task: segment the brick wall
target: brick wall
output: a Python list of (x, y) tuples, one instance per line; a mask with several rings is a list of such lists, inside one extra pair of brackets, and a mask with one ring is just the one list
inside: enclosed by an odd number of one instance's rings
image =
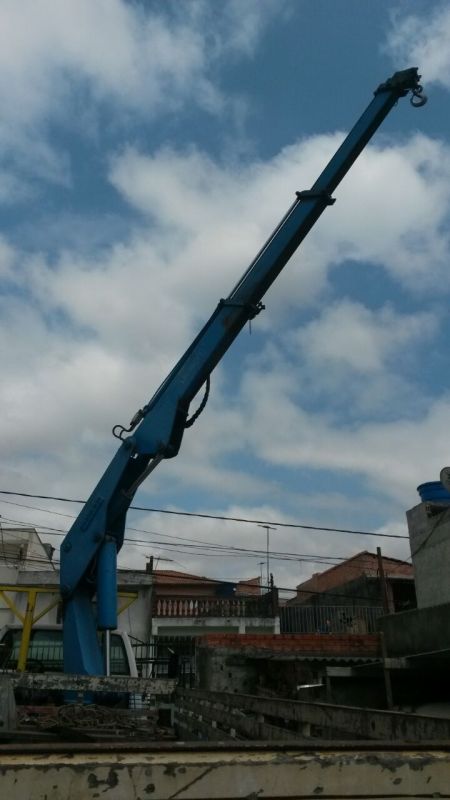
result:
[(378, 634), (239, 634), (214, 633), (204, 635), (198, 640), (198, 646), (211, 649), (222, 648), (244, 652), (265, 651), (272, 653), (292, 653), (300, 655), (332, 656), (339, 657), (351, 656), (372, 657), (380, 655), (380, 639)]
[[(378, 562), (376, 554), (364, 551), (351, 558), (320, 573), (316, 573), (311, 578), (297, 586), (298, 598), (304, 603), (310, 596), (307, 592), (326, 592), (350, 583), (364, 576), (378, 578)], [(412, 578), (414, 574), (413, 565), (400, 560), (383, 557), (383, 566), (386, 578), (392, 577), (396, 578), (403, 577)]]

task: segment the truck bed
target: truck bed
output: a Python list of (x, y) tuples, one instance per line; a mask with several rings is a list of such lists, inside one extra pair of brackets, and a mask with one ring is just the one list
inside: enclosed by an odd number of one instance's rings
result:
[(165, 800), (171, 798), (223, 800), (227, 798), (321, 798), (329, 800), (376, 800), (390, 798), (450, 798), (450, 743), (432, 743), (412, 746), (378, 742), (347, 743), (338, 747), (335, 742), (279, 744), (259, 742), (243, 743), (182, 743), (138, 743), (120, 746), (113, 742), (97, 744), (58, 744), (4, 745), (0, 747), (0, 785), (2, 798), (13, 800), (91, 800), (98, 797), (107, 800)]

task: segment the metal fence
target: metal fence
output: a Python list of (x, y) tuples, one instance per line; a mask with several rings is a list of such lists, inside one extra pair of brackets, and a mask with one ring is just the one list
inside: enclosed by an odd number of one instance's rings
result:
[[(188, 687), (194, 685), (195, 667), (195, 640), (188, 636), (154, 636), (147, 643), (130, 637), (139, 677), (146, 678), (176, 678), (182, 686)], [(36, 673), (63, 673), (63, 652), (62, 631), (39, 629), (35, 629), (30, 639), (26, 663), (26, 671)], [(18, 670), (18, 664), (22, 633), (20, 629), (9, 630), (0, 646), (0, 672), (9, 672)], [(110, 643), (110, 657), (111, 675), (127, 675), (131, 671), (122, 637), (112, 632)]]
[(149, 642), (143, 642), (130, 637), (134, 653), (139, 676), (146, 678), (177, 678), (181, 686), (189, 687), (193, 686), (195, 681), (195, 638), (188, 636), (153, 636)]
[(280, 608), (280, 633), (375, 633), (377, 629), (377, 620), (383, 613), (383, 608), (379, 606), (350, 606), (346, 605), (334, 606), (321, 606), (300, 605), (296, 606), (287, 606)]

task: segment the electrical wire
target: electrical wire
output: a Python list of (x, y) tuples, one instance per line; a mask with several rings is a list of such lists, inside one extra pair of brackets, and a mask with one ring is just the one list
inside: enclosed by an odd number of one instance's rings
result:
[[(206, 540), (173, 535), (134, 527), (127, 525), (125, 530), (159, 536), (163, 538), (178, 540), (181, 542), (188, 542), (203, 545), (209, 545), (217, 549), (234, 549), (251, 552), (257, 557), (266, 554), (267, 550), (262, 551), (258, 549), (244, 548), (238, 548), (231, 545), (226, 546), (213, 543)], [(0, 503), (22, 508), (39, 511), (45, 513), (72, 519), (76, 519), (75, 515), (64, 513), (54, 511), (50, 509), (46, 509), (38, 506), (34, 506), (1, 499)], [(130, 537), (125, 537), (125, 541), (132, 543), (143, 541)], [(289, 555), (297, 556), (297, 554), (291, 554)], [(147, 544), (148, 539), (143, 543)], [(274, 553), (276, 551), (269, 551)]]
[[(314, 596), (318, 595), (356, 600), (363, 600), (367, 601), (366, 597), (353, 594), (349, 595), (329, 590), (323, 590), (323, 591), (306, 588), (277, 586), (276, 588), (280, 591), (298, 594), (305, 594), (309, 596)], [(206, 578), (201, 576), (189, 575), (188, 583), (200, 582), (204, 583), (206, 581), (219, 584), (224, 583), (235, 583), (233, 582)], [(30, 563), (43, 563), (48, 565), (48, 560), (33, 557), (29, 557), (23, 560)], [(248, 586), (254, 588), (256, 584), (244, 581), (238, 581), (240, 587)], [(258, 588), (268, 590), (273, 588), (269, 585), (259, 583)], [(120, 568), (120, 572), (137, 572), (132, 569)], [(54, 532), (60, 535), (64, 535), (64, 532), (55, 530)], [(58, 565), (60, 562), (54, 558), (54, 564)], [(30, 526), (29, 522), (19, 524)], [(334, 557), (345, 561), (344, 557)], [(338, 564), (334, 564), (331, 566), (338, 566)], [(12, 533), (8, 530), (9, 535)], [(19, 535), (19, 530), (16, 535)]]
[[(232, 558), (236, 553), (243, 557), (253, 558), (266, 557), (268, 552), (254, 548), (242, 548), (229, 545), (221, 545), (204, 540), (170, 535), (144, 529), (127, 526), (127, 530), (156, 536), (166, 539), (176, 539), (177, 545), (167, 542), (138, 539), (134, 537), (125, 537), (125, 542), (135, 547), (152, 545), (156, 545), (161, 550), (171, 553), (186, 555), (190, 548), (196, 548), (199, 552), (195, 555), (212, 557), (219, 553)], [(339, 556), (291, 553), (284, 551), (268, 551), (272, 560), (287, 561), (291, 560), (297, 562), (335, 566), (334, 562), (329, 559), (345, 560), (347, 559)], [(74, 519), (75, 515), (67, 514), (38, 506), (30, 505), (2, 499), (0, 503), (42, 512), (53, 515)], [(46, 529), (49, 535), (64, 536), (67, 531), (33, 524), (41, 529)], [(16, 519), (9, 519), (16, 524), (29, 524)], [(180, 550), (172, 549), (177, 546), (185, 549)], [(372, 566), (371, 560), (367, 566)], [(167, 543), (167, 548), (162, 546)], [(352, 569), (351, 564), (347, 568)]]
[[(322, 596), (337, 597), (343, 599), (362, 600), (367, 601), (367, 597), (356, 595), (349, 595), (338, 592), (333, 592), (329, 590), (321, 591), (306, 589), (300, 589), (296, 587), (277, 586), (275, 588), (279, 591), (293, 593), (298, 596), (300, 594), (306, 594), (309, 596)], [(211, 579), (200, 576), (189, 575), (189, 579), (185, 583), (203, 583), (207, 582), (218, 585), (229, 583), (234, 585), (238, 585), (242, 588), (246, 586), (253, 589), (255, 588), (255, 584), (250, 581), (241, 581), (237, 582), (215, 579)], [(32, 557), (28, 557), (20, 561), (20, 564), (27, 563), (33, 564), (38, 563), (48, 564), (47, 560)], [(263, 590), (271, 590), (273, 586), (259, 583), (256, 588)], [(136, 570), (119, 567), (119, 573), (136, 573)], [(54, 563), (57, 565), (61, 562), (56, 560)], [(255, 595), (256, 598), (261, 595)]]
[[(232, 557), (239, 558), (243, 557), (252, 558), (266, 557), (268, 551), (249, 548), (245, 548), (228, 545), (215, 544), (201, 540), (183, 540), (175, 543), (148, 539), (139, 539), (132, 537), (125, 537), (124, 541), (130, 546), (139, 547), (157, 546), (160, 550), (174, 554), (192, 554), (203, 557)], [(347, 557), (338, 556), (296, 553), (285, 551), (269, 551), (269, 555), (272, 560), (283, 561), (291, 561), (299, 563), (313, 563), (322, 565), (337, 566), (336, 562), (347, 560)], [(41, 530), (46, 531), (48, 535), (63, 536), (67, 533), (62, 529), (23, 521), (13, 518), (6, 518), (2, 518), (14, 524), (25, 525), (30, 525)], [(132, 529), (148, 534), (161, 537), (170, 536), (167, 534), (161, 534), (143, 529)], [(372, 567), (372, 559), (366, 559), (367, 566)], [(349, 570), (353, 569), (358, 570), (357, 566), (348, 565)], [(183, 537), (172, 537), (178, 539)], [(46, 513), (54, 513), (50, 511)]]
[[(208, 514), (196, 512), (178, 511), (148, 507), (131, 505), (130, 509), (136, 511), (158, 513), (170, 515), (227, 521), (258, 525), (270, 525), (287, 528), (311, 530), (334, 533), (343, 533), (368, 536), (367, 535), (383, 538), (408, 539), (408, 536), (398, 534), (378, 533), (377, 532), (342, 528), (336, 528), (324, 526), (310, 525), (302, 523), (290, 523), (247, 518)], [(0, 490), (0, 495), (5, 495), (51, 500), (59, 502), (66, 502), (80, 504), (85, 504), (86, 500), (20, 492)]]
[[(267, 551), (248, 550), (241, 548), (229, 548), (238, 552), (227, 552), (226, 546), (221, 545), (205, 547), (199, 545), (163, 542), (156, 540), (138, 540), (126, 537), (127, 546), (144, 547), (155, 545), (160, 550), (171, 554), (192, 555), (202, 557), (212, 557), (217, 559), (218, 555), (222, 557), (236, 558), (256, 558), (267, 555)], [(335, 566), (334, 562), (330, 561), (324, 556), (315, 556), (311, 554), (286, 554), (268, 551), (272, 560), (283, 561), (291, 561), (299, 563), (311, 563)], [(32, 526), (47, 533), (47, 534), (62, 537), (66, 532), (60, 529), (50, 528), (36, 523)], [(29, 526), (31, 524), (15, 519), (2, 517), (10, 523)], [(196, 552), (192, 552), (195, 547)]]

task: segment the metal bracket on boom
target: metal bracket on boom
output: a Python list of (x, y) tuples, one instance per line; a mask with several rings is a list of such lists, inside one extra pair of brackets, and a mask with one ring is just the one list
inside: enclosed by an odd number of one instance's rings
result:
[(242, 308), (246, 310), (250, 320), (254, 318), (263, 310), (265, 310), (265, 306), (261, 301), (255, 304), (247, 303), (236, 303), (232, 301), (225, 299), (220, 299), (218, 306), (219, 308), (228, 307)]
[(302, 191), (298, 191), (295, 193), (298, 199), (301, 200), (306, 199), (304, 200), (315, 199), (322, 200), (325, 205), (332, 205), (337, 201), (330, 194), (325, 191), (304, 190)]
[(124, 441), (124, 433), (130, 433), (145, 416), (145, 409), (139, 409), (135, 414), (130, 422), (128, 427), (123, 426), (118, 424), (113, 427), (112, 432), (114, 437)]

